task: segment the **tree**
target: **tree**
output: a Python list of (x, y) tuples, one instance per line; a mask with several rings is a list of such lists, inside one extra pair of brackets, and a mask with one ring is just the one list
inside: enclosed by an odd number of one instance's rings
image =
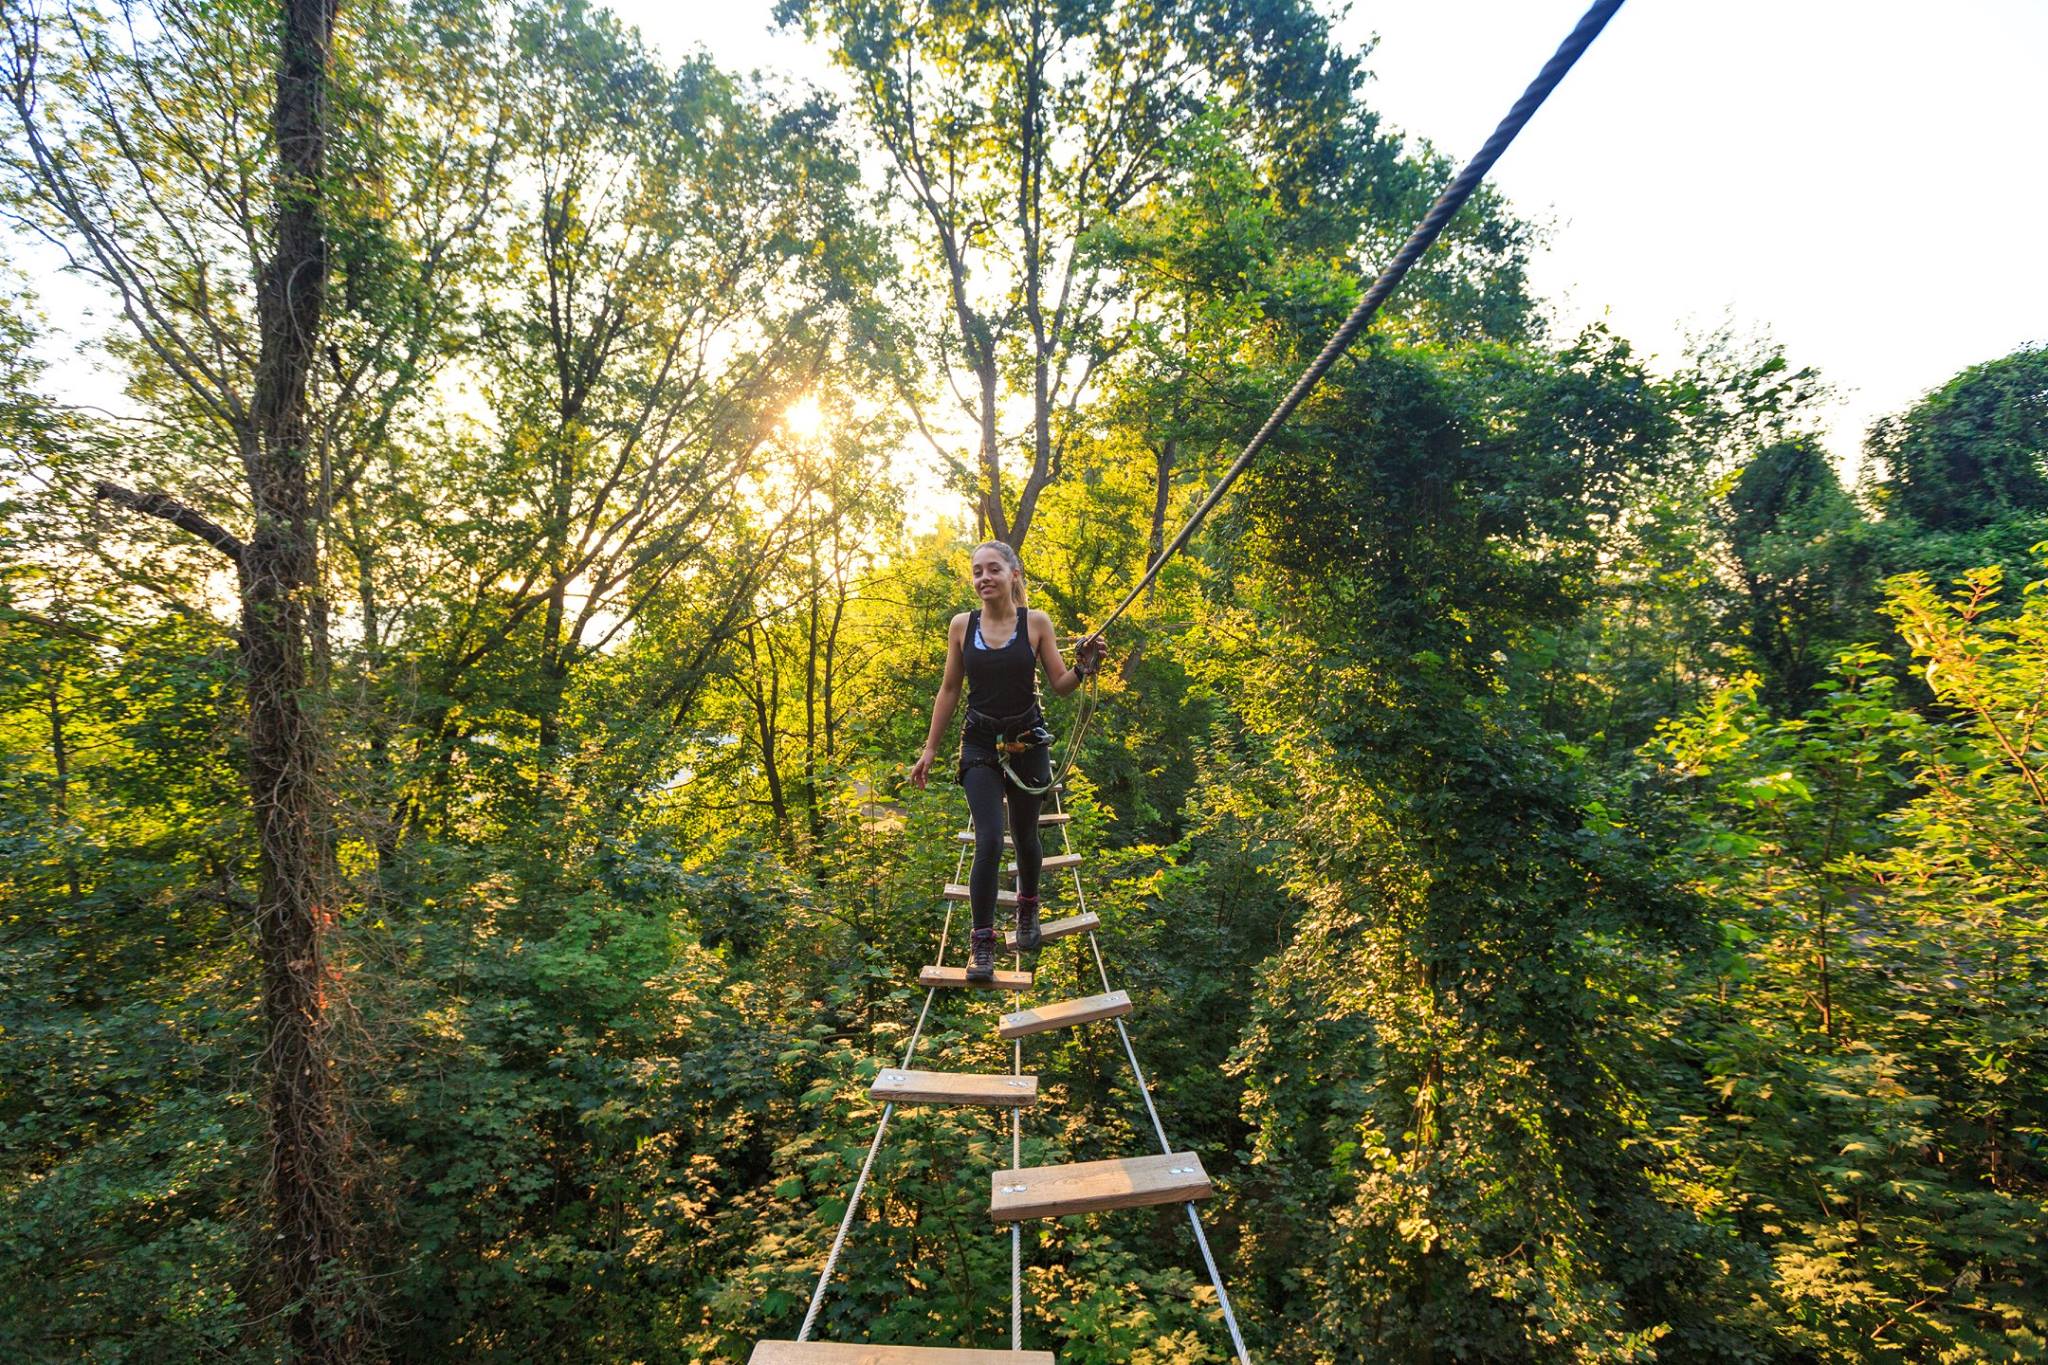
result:
[(1882, 466), (1881, 487), (1889, 503), (1926, 532), (1973, 531), (2000, 521), (2048, 516), (2048, 347), (2027, 346), (2007, 356), (1966, 369), (1903, 414), (1882, 419), (1871, 428), (1866, 445), (1868, 456)]
[(1788, 711), (1802, 710), (1811, 701), (1835, 654), (1873, 627), (1876, 542), (1870, 525), (1843, 489), (1823, 450), (1810, 438), (1780, 441), (1760, 451), (1735, 474), (1725, 498), (1725, 530), (1743, 599), (1746, 633), (1763, 666), (1768, 699)]
[(1327, 1358), (1434, 1359), (1441, 1352), (1494, 1360), (1640, 1358), (1655, 1342), (1684, 1340), (1702, 1356), (1741, 1340), (1740, 1326), (1717, 1324), (1729, 1286), (1696, 1273), (1712, 1234), (1658, 1192), (1659, 1171), (1634, 1116), (1652, 1081), (1609, 1003), (1632, 989), (1629, 948), (1692, 930), (1688, 902), (1665, 889), (1629, 843), (1603, 834), (1571, 757), (1535, 730), (1503, 685), (1510, 655), (1532, 628), (1574, 617), (1612, 522), (1664, 468), (1673, 431), (1656, 389), (1621, 347), (1595, 334), (1556, 354), (1497, 347), (1379, 348), (1309, 404), (1270, 462), (1248, 473), (1236, 526), (1236, 598), (1212, 633), (1236, 711), (1284, 757), (1300, 803), (1285, 883), (1301, 905), (1296, 930), (1269, 962), (1234, 1067), (1246, 1078), (1253, 1164), (1246, 1174), (1283, 1212), (1251, 1253), (1266, 1276), (1283, 1350)]
[[(93, 32), (59, 55), (61, 75), (39, 68), (47, 26), (34, 12), (9, 18), (7, 80), (28, 162), (20, 168), (60, 211), (64, 228), (121, 293), (140, 340), (235, 432), (252, 519), (245, 539), (171, 494), (101, 483), (101, 498), (161, 519), (212, 547), (232, 564), (238, 581), (250, 800), (261, 850), (255, 913), (264, 1005), (277, 1297), (294, 1350), (308, 1359), (350, 1359), (356, 1337), (346, 1281), (351, 1225), (345, 1159), (347, 1132), (327, 1037), (333, 980), (324, 947), (334, 907), (320, 794), (317, 707), (309, 704), (309, 610), (319, 588), (315, 518), (309, 471), (315, 452), (306, 391), (321, 339), (330, 261), (326, 214), (326, 157), (335, 0), (287, 0), (277, 17), (275, 93), (267, 130), (274, 153), (265, 251), (253, 283), (255, 351), (242, 353), (240, 374), (221, 368), (218, 337), (203, 341), (167, 319), (161, 283), (138, 266), (131, 239), (105, 205), (118, 180), (147, 196), (155, 175), (145, 161), (130, 159), (107, 172), (72, 124), (38, 102), (47, 94), (82, 95), (68, 110), (117, 142), (147, 107), (149, 63), (158, 55), (140, 47), (123, 50)], [(165, 14), (173, 48), (193, 15)]]
[[(1749, 468), (1764, 447), (1814, 447), (1815, 406), (1828, 392), (1812, 368), (1795, 368), (1767, 337), (1741, 337), (1725, 326), (1689, 340), (1684, 365), (1656, 388), (1674, 426), (1669, 460), (1608, 526), (1589, 591), (1588, 611), (1560, 628), (1537, 627), (1516, 663), (1517, 691), (1537, 707), (1546, 725), (1600, 756), (1602, 766), (1626, 766), (1664, 718), (1689, 708), (1702, 696), (1751, 666), (1765, 623), (1782, 630), (1809, 628), (1803, 617), (1787, 623), (1750, 595), (1744, 557), (1773, 522), (1744, 522), (1744, 550), (1733, 549), (1730, 506), (1763, 470)], [(1746, 607), (1762, 618), (1744, 639)], [(1800, 543), (1788, 539), (1771, 543), (1796, 556)]]
[(789, 448), (782, 417), (793, 402), (856, 369), (874, 235), (852, 217), (853, 169), (830, 132), (829, 111), (811, 98), (782, 103), (699, 58), (667, 71), (610, 14), (575, 3), (527, 5), (513, 16), (515, 106), (503, 155), (510, 190), (491, 226), (493, 257), (473, 281), (481, 301), (452, 366), (476, 396), (475, 411), (413, 430), (407, 453), (367, 486), (368, 586), (395, 599), (376, 611), (386, 666), (377, 706), (407, 719), (387, 763), (389, 844), (444, 834), (463, 764), (488, 775), (500, 820), (550, 832), (529, 866), (542, 892), (568, 849), (669, 773), (697, 701), (756, 612), (758, 591), (800, 542), (815, 475)]
[(2048, 1321), (2034, 1266), (2048, 1232), (2048, 1173), (2031, 1138), (2043, 1115), (2043, 981), (2019, 963), (2039, 959), (2043, 934), (2044, 780), (2035, 743), (2048, 616), (2036, 591), (1999, 611), (1997, 569), (1976, 571), (1950, 596), (1916, 573), (1889, 580), (1884, 605), (1940, 705), (1926, 715), (1902, 705), (1891, 659), (1866, 647), (1844, 650), (1811, 709), (1780, 720), (1758, 703), (1754, 678), (1736, 681), (1666, 727), (1646, 753), (1658, 778), (1641, 810), (1672, 866), (1706, 898), (1718, 923), (1715, 948), (1680, 963), (1668, 989), (1674, 1032), (1658, 1041), (1672, 1085), (1658, 1099), (1660, 1138), (1746, 1248), (1774, 1340), (1805, 1359), (2007, 1359), (2034, 1348)]
[[(777, 14), (832, 38), (835, 58), (853, 79), (855, 112), (884, 152), (918, 247), (918, 285), (930, 295), (912, 299), (911, 350), (900, 385), (930, 443), (975, 500), (987, 531), (1021, 549), (1045, 487), (1058, 476), (1092, 384), (1128, 344), (1132, 318), (1126, 283), (1095, 241), (1117, 216), (1170, 182), (1183, 167), (1179, 145), (1214, 104), (1312, 121), (1332, 99), (1342, 103), (1360, 78), (1354, 61), (1331, 48), (1322, 16), (1292, 0), (1237, 0), (1223, 7), (1186, 1), (1075, 6), (1053, 2), (934, 4), (922, 0), (785, 0)], [(974, 464), (958, 460), (944, 444), (952, 422), (916, 399), (925, 366), (945, 379), (959, 414), (977, 434)], [(1013, 482), (1004, 430), (1014, 406), (1028, 415), (1023, 480)]]
[(894, 525), (902, 515), (902, 492), (867, 467), (879, 433), (902, 428), (886, 413), (863, 423), (855, 415), (852, 395), (839, 395), (830, 420), (787, 441), (807, 488), (800, 541), (759, 584), (758, 621), (746, 626), (744, 660), (735, 660), (734, 679), (745, 696), (751, 753), (756, 757), (778, 833), (787, 841), (797, 832), (793, 814), (802, 814), (802, 862), (813, 867), (826, 851), (828, 804), (853, 755), (841, 754), (841, 734), (849, 714), (859, 709), (859, 689), (873, 684), (883, 647), (868, 637), (878, 624), (857, 599), (858, 578), (905, 550)]

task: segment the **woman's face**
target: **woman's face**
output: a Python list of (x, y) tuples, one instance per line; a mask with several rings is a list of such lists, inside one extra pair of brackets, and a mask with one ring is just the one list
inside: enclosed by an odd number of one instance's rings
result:
[(984, 603), (1011, 601), (1010, 587), (1014, 572), (996, 549), (984, 548), (974, 555), (971, 566), (972, 583), (977, 594)]

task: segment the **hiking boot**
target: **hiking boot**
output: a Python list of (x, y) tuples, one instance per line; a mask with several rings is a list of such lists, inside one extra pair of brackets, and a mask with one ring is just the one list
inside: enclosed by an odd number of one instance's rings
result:
[(970, 938), (970, 960), (965, 973), (967, 981), (985, 983), (993, 981), (995, 969), (994, 961), (995, 957), (996, 935), (994, 927), (984, 928), (977, 927), (972, 930)]
[(1039, 920), (1040, 897), (1036, 895), (1026, 896), (1019, 893), (1015, 908), (1016, 912), (1015, 951), (1022, 953), (1037, 951), (1041, 942), (1041, 930)]

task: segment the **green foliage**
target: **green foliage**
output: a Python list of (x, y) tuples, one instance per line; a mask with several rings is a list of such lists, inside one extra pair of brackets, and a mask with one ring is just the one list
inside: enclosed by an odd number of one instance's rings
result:
[[(0, 1286), (0, 1348), (18, 1359), (261, 1359), (241, 1341), (250, 1304), (241, 1269), (261, 1181), (262, 1119), (251, 1097), (247, 1058), (259, 1047), (252, 965), (242, 945), (251, 840), (233, 805), (238, 785), (219, 733), (221, 707), (236, 689), (214, 631), (175, 619), (134, 627), (93, 602), (60, 601), (57, 615), (28, 609), (12, 586), (0, 603), (1, 728), (14, 770), (0, 812), (0, 964), (11, 982), (0, 1012)], [(123, 1332), (108, 1335), (106, 1296), (119, 1286)]]
[(2008, 356), (1968, 368), (1905, 413), (1878, 421), (1869, 434), (1867, 453), (1882, 464), (1886, 503), (1929, 533), (1976, 531), (2004, 521), (2042, 518), (2048, 507), (2048, 348), (2023, 347)]
[(1893, 581), (1887, 605), (1944, 708), (1929, 718), (1902, 707), (1883, 655), (1847, 652), (1822, 703), (1802, 717), (1778, 721), (1757, 706), (1753, 684), (1725, 693), (1662, 738), (1662, 762), (1685, 784), (1682, 856), (1720, 916), (1720, 949), (1680, 986), (1673, 1062), (1690, 1084), (1671, 1093), (1667, 1139), (1725, 1193), (1719, 1204), (1743, 1238), (1771, 1256), (1769, 1294), (1785, 1340), (1823, 1359), (2027, 1359), (2048, 1342), (2048, 1311), (2033, 1273), (2048, 1233), (2048, 1185), (2040, 1158), (2040, 1068), (2042, 907), (2038, 896), (2043, 809), (2032, 787), (2033, 683), (2048, 655), (2047, 618), (2031, 593), (2015, 619), (1990, 615), (1998, 574), (1987, 570), (1949, 600), (1916, 577)]
[(1712, 1233), (1656, 1195), (1643, 1124), (1648, 1085), (1627, 1020), (1607, 1007), (1634, 983), (1624, 954), (1648, 932), (1687, 931), (1685, 904), (1656, 887), (1637, 849), (1588, 820), (1579, 774), (1521, 720), (1502, 690), (1504, 653), (1531, 624), (1566, 619), (1602, 527), (1663, 458), (1665, 421), (1623, 350), (1592, 337), (1557, 356), (1379, 354), (1321, 399), (1288, 455), (1248, 481), (1238, 609), (1257, 612), (1261, 635), (1227, 660), (1242, 712), (1274, 741), (1301, 798), (1287, 885), (1306, 907), (1299, 927), (1268, 968), (1255, 1023), (1239, 1053), (1260, 1181), (1279, 1202), (1281, 1235), (1258, 1256), (1283, 1353), (1318, 1360), (1447, 1352), (1484, 1359), (1642, 1359), (1668, 1334), (1704, 1352), (1740, 1341), (1739, 1329), (1716, 1324), (1728, 1289), (1678, 1272), (1698, 1259)]
[(1744, 600), (1748, 639), (1765, 671), (1770, 699), (1781, 709), (1799, 709), (1811, 699), (1835, 653), (1869, 630), (1874, 605), (1876, 542), (1874, 530), (1846, 495), (1823, 451), (1812, 440), (1781, 441), (1760, 451), (1735, 474), (1727, 494), (1727, 534)]
[[(335, 1056), (349, 1105), (368, 1354), (391, 1360), (744, 1362), (757, 1339), (795, 1335), (882, 1114), (866, 1090), (884, 1064), (1008, 1069), (988, 997), (909, 985), (966, 919), (934, 894), (963, 873), (958, 792), (907, 790), (975, 526), (930, 520), (901, 452), (935, 454), (956, 491), (1030, 522), (1031, 592), (1066, 637), (1101, 618), (1451, 173), (1382, 127), (1324, 12), (1303, 4), (788, 3), (854, 80), (851, 106), (655, 54), (612, 15), (578, 1), (374, 0), (342, 8), (335, 53), (331, 297), (312, 415), (321, 464), (316, 668), (305, 701), (323, 733)], [(2038, 348), (1966, 372), (1872, 437), (1884, 476), (1852, 497), (1811, 432), (1820, 380), (1769, 344), (1710, 335), (1667, 377), (1606, 329), (1547, 339), (1524, 275), (1531, 228), (1484, 193), (1210, 526), (1125, 619), (1066, 808), (1110, 984), (1130, 990), (1149, 1097), (1102, 1028), (1027, 1040), (1043, 1096), (1016, 1138), (1027, 1164), (1151, 1151), (1159, 1121), (1216, 1179), (1205, 1225), (1255, 1360), (2011, 1362), (2048, 1356), (2048, 978), (2043, 975), (2048, 585), (2004, 592), (2041, 538)], [(253, 283), (272, 228), (261, 109), (275, 60), (271, 6), (212, 0), (44, 24), (32, 72), (14, 9), (0, 64), (40, 101), (5, 124), (1, 209), (134, 305), (109, 352), (136, 420), (62, 408), (42, 394), (43, 324), (23, 301), (0, 319), (0, 1353), (23, 1360), (266, 1361), (286, 1354), (265, 1280), (269, 1224), (233, 582), (167, 523), (112, 512), (97, 481), (163, 488), (240, 535), (238, 408), (250, 381)], [(1000, 1113), (896, 1110), (818, 1317), (821, 1339), (996, 1347), (1008, 1341), (1009, 1239), (981, 1202), (1013, 1139)], [(1037, 1223), (1022, 1235), (1024, 1343), (1072, 1363), (1194, 1365), (1232, 1358), (1218, 1303), (1178, 1207)], [(1101, 989), (1089, 942), (1069, 939), (1039, 956), (1038, 999)], [(1064, 876), (1047, 888), (1052, 915), (1081, 908)]]

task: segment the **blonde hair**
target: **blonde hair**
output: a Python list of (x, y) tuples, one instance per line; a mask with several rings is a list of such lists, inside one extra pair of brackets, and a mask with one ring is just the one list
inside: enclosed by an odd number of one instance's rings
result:
[(1011, 596), (1013, 603), (1020, 611), (1026, 608), (1026, 585), (1024, 569), (1020, 558), (1014, 548), (1000, 540), (990, 540), (977, 545), (970, 553), (970, 561), (983, 550), (995, 550), (1013, 572), (1011, 584)]

